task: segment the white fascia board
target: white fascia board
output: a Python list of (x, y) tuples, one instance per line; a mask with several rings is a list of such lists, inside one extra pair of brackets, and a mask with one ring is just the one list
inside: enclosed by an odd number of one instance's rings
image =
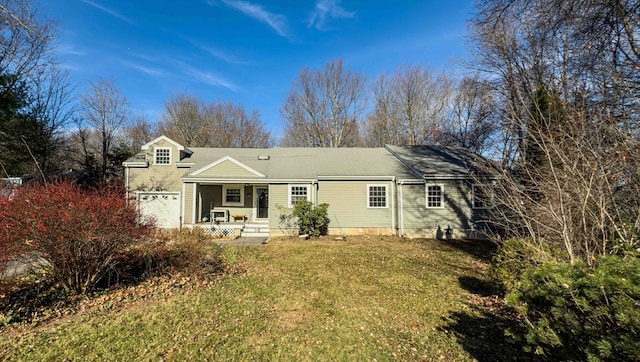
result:
[(148, 162), (144, 161), (132, 161), (128, 162), (126, 161), (121, 164), (125, 167), (132, 168), (143, 168), (148, 167)]
[(243, 179), (235, 179), (231, 178), (227, 179), (219, 178), (203, 178), (185, 177), (181, 178), (181, 182), (195, 183), (230, 184), (237, 183), (260, 184), (280, 184), (297, 183), (304, 184), (306, 183), (311, 184), (315, 184), (319, 180), (313, 179), (261, 179), (257, 178)]
[(402, 180), (398, 180), (398, 184), (402, 185), (417, 184), (425, 184), (425, 180), (423, 179), (400, 179)]
[(378, 180), (387, 181), (395, 180), (395, 176), (390, 176), (386, 175), (384, 176), (319, 176), (316, 178), (320, 181), (359, 181), (363, 180), (380, 181)]
[(166, 136), (162, 135), (151, 141), (143, 145), (142, 145), (141, 149), (144, 150), (148, 150), (151, 146), (152, 145), (160, 141), (165, 141), (170, 143), (174, 145), (177, 149), (181, 151), (186, 150), (184, 146), (171, 139)]

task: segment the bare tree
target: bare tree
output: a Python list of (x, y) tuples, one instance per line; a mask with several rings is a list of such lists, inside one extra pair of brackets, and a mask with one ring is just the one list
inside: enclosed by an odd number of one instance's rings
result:
[(120, 146), (118, 137), (129, 119), (130, 113), (127, 99), (111, 80), (101, 80), (91, 84), (90, 92), (82, 98), (81, 119), (77, 119), (78, 131), (77, 135), (82, 146), (85, 168), (95, 167), (95, 174), (97, 178), (94, 182), (100, 185), (110, 182), (113, 176), (120, 176), (112, 168), (119, 169), (118, 161), (114, 163), (114, 151)]
[(183, 94), (179, 94), (166, 102), (163, 120), (160, 126), (160, 132), (186, 146), (199, 147), (267, 147), (273, 144), (271, 135), (264, 124), (260, 119), (260, 114), (255, 110), (248, 114), (242, 106), (235, 105), (231, 102), (225, 103), (220, 101), (208, 104), (197, 97)]
[(197, 147), (202, 147), (207, 145), (209, 141), (211, 128), (211, 120), (208, 116), (206, 110), (206, 103), (195, 96), (182, 93), (171, 97), (165, 103), (165, 112), (162, 117), (161, 132), (169, 137), (186, 146)]
[(495, 117), (495, 104), (492, 85), (476, 76), (463, 78), (454, 88), (448, 115), (443, 120), (440, 143), (462, 147), (470, 150), (478, 154), (490, 153), (492, 138), (498, 127)]
[(132, 153), (140, 152), (141, 146), (157, 137), (161, 134), (157, 124), (149, 122), (145, 117), (144, 114), (139, 114), (124, 131), (128, 146)]
[[(10, 74), (20, 76), (15, 78), (16, 83), (24, 77), (31, 75), (39, 70), (50, 54), (51, 41), (55, 32), (52, 23), (41, 19), (33, 9), (31, 0), (5, 0), (0, 2), (0, 29), (2, 29), (2, 45), (0, 49), (0, 74)], [(16, 84), (4, 85), (10, 89)]]
[(209, 142), (211, 146), (222, 147), (245, 148), (256, 147), (268, 147), (272, 145), (273, 141), (270, 133), (260, 119), (260, 113), (255, 109), (248, 115), (243, 106), (238, 106), (231, 103), (224, 103), (218, 102), (209, 105), (208, 110), (214, 121), (213, 125), (214, 133), (213, 131)]
[(359, 128), (366, 103), (365, 96), (366, 79), (364, 75), (344, 69), (342, 58), (334, 61), (327, 62), (323, 70), (315, 71), (304, 68), (301, 72), (298, 80), (293, 83), (291, 91), (281, 109), (281, 113), (285, 121), (283, 144), (290, 146), (317, 147), (337, 147), (354, 146), (359, 144)]
[(450, 99), (452, 87), (452, 81), (443, 73), (436, 74), (427, 69), (417, 66), (405, 66), (400, 68), (392, 75), (385, 74), (379, 77), (374, 91), (375, 95), (375, 107), (373, 113), (368, 116), (367, 121), (365, 138), (370, 145), (380, 145), (385, 143), (415, 145), (436, 143), (440, 140), (442, 124), (446, 116)]
[(44, 139), (39, 143), (43, 150), (39, 163), (46, 174), (53, 173), (63, 168), (64, 160), (63, 144), (67, 141), (65, 131), (71, 122), (73, 115), (76, 110), (76, 105), (72, 103), (73, 97), (72, 92), (73, 88), (69, 82), (69, 73), (56, 63), (51, 63), (36, 73), (31, 82), (28, 109), (30, 115), (44, 125)]
[(9, 172), (17, 174), (46, 174), (53, 173), (57, 167), (54, 156), (60, 143), (60, 131), (69, 118), (72, 110), (70, 103), (70, 89), (67, 79), (67, 75), (59, 66), (53, 56), (52, 41), (55, 34), (55, 29), (52, 22), (36, 13), (30, 0), (15, 0), (11, 1), (0, 1), (0, 97), (2, 101), (0, 116), (0, 161)]
[(503, 167), (496, 170), (502, 177), (495, 187), (495, 213), (507, 235), (530, 241), (532, 246), (554, 245), (565, 252), (572, 262), (580, 260), (590, 264), (599, 257), (614, 250), (613, 240), (618, 240), (618, 246), (638, 247), (636, 233), (640, 226), (640, 184), (637, 171), (640, 165), (638, 117), (640, 108), (638, 99), (640, 59), (637, 36), (640, 32), (640, 14), (638, 1), (531, 0), (527, 1), (496, 0), (479, 2), (479, 15), (473, 22), (475, 43), (478, 48), (475, 64), (490, 76), (496, 87), (503, 133)]

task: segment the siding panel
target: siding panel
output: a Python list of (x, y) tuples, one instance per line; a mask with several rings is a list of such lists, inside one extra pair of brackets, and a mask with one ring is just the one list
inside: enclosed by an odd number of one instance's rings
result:
[(287, 209), (288, 197), (288, 184), (269, 184), (269, 224), (271, 228), (280, 228), (280, 216), (283, 211), (291, 209)]
[(185, 191), (183, 195), (184, 201), (184, 215), (183, 222), (188, 224), (192, 223), (193, 215), (193, 206), (195, 201), (193, 198), (195, 184), (191, 183), (185, 183)]
[(425, 185), (402, 185), (402, 195), (403, 223), (404, 229), (426, 229), (437, 230), (439, 226), (443, 230), (448, 228), (459, 230), (466, 230), (472, 228), (472, 215), (470, 202), (469, 187), (467, 183), (463, 181), (429, 181), (428, 184), (434, 183), (444, 185), (444, 208), (426, 208), (426, 200)]
[[(330, 228), (392, 228), (392, 193), (391, 191), (392, 183), (387, 181), (380, 182), (380, 181), (371, 182), (361, 181), (320, 181), (318, 187), (318, 203), (329, 203)], [(375, 185), (387, 185), (387, 208), (368, 208), (368, 184)]]

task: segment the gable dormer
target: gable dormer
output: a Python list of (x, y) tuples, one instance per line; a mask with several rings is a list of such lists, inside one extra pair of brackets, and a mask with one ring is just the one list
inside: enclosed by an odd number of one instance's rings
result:
[(192, 151), (180, 144), (163, 135), (143, 145), (141, 148), (145, 153), (145, 157), (149, 164), (155, 166), (170, 166), (175, 165), (182, 160), (192, 154)]

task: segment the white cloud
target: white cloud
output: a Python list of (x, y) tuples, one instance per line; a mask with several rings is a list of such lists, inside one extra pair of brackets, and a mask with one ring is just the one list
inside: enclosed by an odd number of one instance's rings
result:
[(242, 60), (238, 58), (231, 54), (229, 54), (223, 51), (198, 42), (191, 40), (187, 39), (185, 40), (204, 51), (210, 55), (223, 61), (231, 64), (242, 65), (249, 65), (250, 62)]
[[(286, 17), (284, 15), (272, 13), (264, 9), (259, 5), (252, 4), (246, 1), (238, 0), (220, 0), (225, 4), (239, 11), (248, 16), (268, 25), (277, 33), (281, 36), (287, 38), (289, 37), (286, 21)], [(209, 0), (208, 4), (213, 6), (215, 3)]]
[(311, 15), (309, 20), (308, 27), (314, 27), (319, 30), (325, 30), (327, 22), (330, 18), (335, 19), (346, 19), (355, 17), (355, 12), (345, 10), (340, 4), (340, 0), (317, 0), (314, 11)]
[(237, 91), (238, 87), (231, 82), (217, 75), (210, 72), (204, 71), (188, 66), (184, 68), (185, 72), (188, 77), (187, 80), (192, 81), (208, 84), (217, 87), (221, 87), (226, 88), (232, 91)]
[(125, 60), (121, 60), (122, 64), (129, 67), (139, 71), (153, 77), (158, 77), (163, 76), (167, 73), (159, 69), (142, 65), (137, 63), (132, 62)]
[(75, 45), (71, 44), (59, 44), (55, 46), (55, 50), (58, 54), (63, 56), (66, 55), (71, 55), (80, 56), (85, 55), (85, 51), (78, 49)]
[(131, 19), (117, 12), (106, 7), (89, 0), (81, 0), (81, 1), (102, 11), (106, 13), (123, 21), (133, 25), (134, 21)]

